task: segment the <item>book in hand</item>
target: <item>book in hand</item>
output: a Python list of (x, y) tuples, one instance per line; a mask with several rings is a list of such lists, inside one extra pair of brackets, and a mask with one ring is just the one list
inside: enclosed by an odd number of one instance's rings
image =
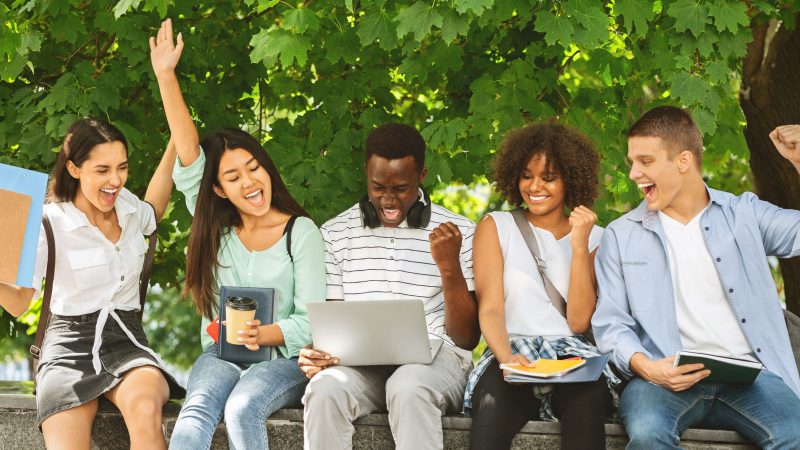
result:
[(723, 356), (691, 351), (681, 351), (676, 356), (674, 363), (676, 367), (680, 365), (700, 363), (704, 364), (705, 369), (711, 370), (711, 374), (701, 381), (714, 382), (741, 383), (752, 383), (757, 377), (764, 367), (761, 363), (753, 360)]
[(0, 282), (8, 283), (24, 287), (33, 287), (32, 283), (38, 247), (38, 240), (41, 227), (42, 214), (48, 178), (47, 174), (32, 171), (0, 163), (0, 204), (2, 208), (0, 215), (0, 238), (4, 242), (0, 249)]
[[(592, 382), (598, 380), (609, 361), (610, 353), (583, 359), (576, 358), (577, 364), (573, 367), (558, 375), (542, 376), (532, 376), (529, 372), (517, 373), (514, 369), (521, 369), (516, 365), (511, 365), (512, 369), (509, 373), (505, 380), (509, 382), (518, 383), (569, 383)], [(560, 360), (556, 362), (562, 362), (569, 363), (570, 360)], [(522, 367), (523, 372), (531, 369), (530, 368)], [(500, 368), (509, 368), (502, 364)], [(536, 365), (533, 369), (537, 369)]]
[(533, 362), (533, 366), (531, 367), (520, 364), (500, 364), (500, 368), (508, 371), (509, 378), (513, 375), (515, 378), (520, 377), (548, 378), (561, 376), (585, 364), (585, 359), (567, 359), (561, 360), (543, 359), (539, 359)]
[[(255, 351), (247, 349), (244, 345), (236, 345), (228, 343), (226, 339), (226, 325), (222, 323), (226, 318), (225, 300), (231, 297), (247, 297), (256, 300), (257, 306), (255, 314), (255, 320), (259, 320), (263, 326), (275, 322), (277, 311), (277, 292), (272, 288), (221, 286), (219, 309), (220, 315), (217, 329), (218, 357), (227, 361), (242, 364), (251, 364), (274, 359), (276, 355), (276, 348), (261, 346)], [(218, 323), (212, 322), (209, 328), (214, 327)], [(213, 330), (208, 331), (213, 336)]]

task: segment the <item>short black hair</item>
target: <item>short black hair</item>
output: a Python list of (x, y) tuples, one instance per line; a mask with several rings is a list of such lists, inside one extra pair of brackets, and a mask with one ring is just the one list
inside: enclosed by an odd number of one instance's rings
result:
[(425, 158), (425, 150), (426, 146), (423, 137), (415, 127), (398, 123), (386, 123), (372, 130), (367, 137), (365, 147), (365, 164), (373, 154), (391, 160), (400, 159), (409, 156), (413, 156), (418, 172), (424, 168)]

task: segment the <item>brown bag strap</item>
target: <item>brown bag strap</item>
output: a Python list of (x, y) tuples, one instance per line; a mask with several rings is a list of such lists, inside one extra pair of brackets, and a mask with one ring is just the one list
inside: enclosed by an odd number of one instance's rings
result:
[(52, 293), (55, 263), (55, 241), (53, 235), (53, 231), (48, 217), (43, 215), (42, 222), (46, 236), (48, 248), (48, 253), (45, 278), (45, 286), (38, 326), (35, 336), (34, 343), (30, 348), (30, 352), (37, 360), (39, 357), (40, 350), (46, 329), (50, 319), (50, 305)]
[(547, 266), (546, 261), (542, 258), (535, 235), (531, 229), (523, 209), (516, 209), (510, 212), (518, 228), (535, 261), (543, 282), (549, 301), (562, 316), (566, 319), (566, 302), (563, 297), (557, 290), (547, 276), (545, 271)]
[(140, 309), (139, 313), (140, 319), (143, 313), (151, 274), (153, 265), (154, 257), (157, 241), (157, 231), (152, 231), (154, 232), (147, 237), (149, 243), (142, 271), (140, 275), (139, 289)]

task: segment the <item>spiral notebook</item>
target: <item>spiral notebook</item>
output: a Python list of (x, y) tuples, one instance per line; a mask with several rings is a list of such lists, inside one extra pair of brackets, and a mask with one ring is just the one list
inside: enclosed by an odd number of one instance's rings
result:
[(255, 299), (258, 305), (256, 311), (255, 319), (260, 320), (262, 325), (274, 323), (277, 315), (277, 292), (272, 288), (222, 286), (220, 290), (220, 315), (219, 324), (218, 357), (227, 361), (242, 364), (251, 364), (274, 359), (277, 355), (275, 347), (269, 347), (261, 346), (257, 351), (249, 350), (243, 345), (234, 345), (227, 342), (225, 338), (226, 334), (226, 326), (221, 322), (225, 320), (225, 300), (230, 297), (249, 297)]

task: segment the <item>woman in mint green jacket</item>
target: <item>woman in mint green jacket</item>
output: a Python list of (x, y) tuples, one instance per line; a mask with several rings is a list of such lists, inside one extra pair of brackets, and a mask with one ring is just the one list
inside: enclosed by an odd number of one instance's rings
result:
[[(224, 412), (230, 447), (234, 449), (268, 449), (266, 418), (279, 408), (299, 405), (307, 380), (297, 366), (297, 356), (301, 348), (311, 342), (305, 304), (325, 299), (324, 247), (320, 232), (304, 210), (290, 195), (274, 164), (258, 141), (239, 129), (224, 129), (212, 133), (198, 143), (197, 131), (182, 97), (174, 70), (183, 47), (181, 35), (174, 46), (170, 20), (163, 23), (157, 38), (151, 40), (151, 57), (178, 157), (173, 176), (176, 186), (185, 196), (188, 209), (194, 217), (189, 238), (185, 287), (203, 316), (202, 330), (217, 316), (220, 286), (265, 287), (274, 288), (278, 299), (275, 324), (261, 324), (256, 319), (240, 332), (240, 342), (252, 351), (264, 346), (278, 347), (277, 358), (248, 366), (231, 363), (217, 358), (217, 346), (204, 331), (201, 339), (205, 351), (197, 360), (189, 377), (186, 400), (177, 419), (170, 443), (170, 449), (209, 449), (214, 431)], [(291, 230), (291, 249), (287, 245), (287, 226), (294, 216), (296, 220)]]

